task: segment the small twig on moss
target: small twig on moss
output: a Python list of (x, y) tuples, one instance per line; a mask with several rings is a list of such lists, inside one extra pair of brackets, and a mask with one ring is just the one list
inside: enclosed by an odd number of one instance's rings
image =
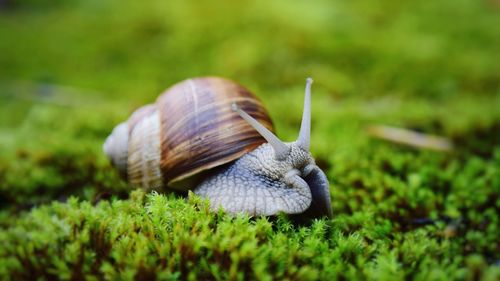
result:
[(367, 128), (368, 134), (373, 137), (414, 147), (420, 148), (429, 149), (440, 151), (451, 151), (453, 148), (451, 141), (446, 138), (422, 133), (411, 130), (382, 125), (372, 125)]

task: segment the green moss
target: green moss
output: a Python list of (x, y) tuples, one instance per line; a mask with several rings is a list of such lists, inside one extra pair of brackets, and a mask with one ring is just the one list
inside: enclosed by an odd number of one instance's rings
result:
[(1, 239), (9, 242), (0, 251), (0, 272), (8, 273), (16, 279), (30, 279), (36, 276), (43, 276), (48, 279), (59, 276), (65, 279), (104, 276), (108, 279), (176, 279), (180, 277), (191, 279), (254, 279), (298, 279), (305, 280), (341, 278), (372, 278), (385, 280), (389, 277), (398, 279), (411, 278), (427, 280), (433, 276), (438, 277), (463, 278), (473, 273), (476, 267), (484, 267), (479, 274), (498, 274), (498, 268), (488, 267), (482, 256), (462, 257), (453, 245), (462, 238), (444, 238), (439, 235), (439, 227), (431, 226), (411, 232), (393, 232), (391, 220), (385, 219), (378, 223), (371, 219), (371, 215), (356, 213), (352, 215), (340, 215), (331, 221), (315, 221), (309, 226), (293, 226), (284, 216), (271, 220), (264, 218), (250, 219), (244, 216), (231, 218), (221, 213), (211, 215), (207, 204), (192, 196), (187, 202), (170, 196), (152, 194), (145, 197), (143, 192), (137, 190), (128, 201), (101, 202), (95, 206), (72, 198), (66, 203), (56, 203), (33, 210), (1, 233)]
[[(305, 1), (185, 1), (181, 2), (81, 1), (7, 0), (0, 4), (0, 39), (0, 64), (0, 280), (104, 279), (277, 280), (496, 280), (500, 278), (499, 256), (500, 128), (500, 22), (495, 1), (387, 1), (377, 4), (367, 1), (318, 1), (313, 4)], [(102, 143), (115, 124), (125, 119), (135, 108), (153, 101), (161, 91), (176, 81), (199, 75), (218, 75), (237, 80), (254, 91), (268, 108), (281, 138), (292, 141), (298, 132), (305, 76), (314, 76), (312, 152), (330, 180), (334, 219), (300, 223), (290, 216), (248, 218), (209, 213), (205, 202), (191, 194), (187, 200), (179, 195), (138, 192), (121, 180), (102, 153)], [(455, 147), (449, 153), (420, 150), (370, 138), (365, 130), (371, 124), (385, 124), (448, 137)]]

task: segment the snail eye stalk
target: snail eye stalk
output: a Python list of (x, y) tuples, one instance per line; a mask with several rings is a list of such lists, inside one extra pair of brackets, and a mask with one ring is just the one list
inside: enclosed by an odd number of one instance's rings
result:
[(301, 126), (299, 136), (297, 140), (297, 145), (306, 151), (309, 151), (310, 145), (310, 141), (311, 119), (311, 85), (313, 81), (312, 78), (307, 78), (306, 83), (303, 113)]
[(268, 143), (272, 146), (275, 153), (275, 158), (278, 160), (284, 160), (288, 155), (290, 151), (289, 147), (285, 144), (276, 136), (269, 130), (248, 114), (240, 108), (238, 107), (236, 103), (232, 103), (231, 108), (236, 112), (254, 128), (254, 129), (258, 131), (261, 136), (265, 138)]

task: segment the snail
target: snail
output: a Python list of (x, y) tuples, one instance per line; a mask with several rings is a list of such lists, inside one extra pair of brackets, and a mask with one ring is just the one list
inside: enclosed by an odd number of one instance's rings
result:
[(159, 96), (154, 104), (150, 104), (136, 110), (127, 121), (116, 126), (103, 144), (103, 150), (117, 170), (132, 184), (148, 189), (169, 188), (184, 190), (194, 187), (194, 194), (207, 198), (213, 211), (223, 208), (229, 214), (246, 213), (253, 216), (271, 216), (281, 212), (288, 214), (303, 214), (309, 217), (331, 217), (332, 213), (328, 181), (326, 175), (316, 164), (309, 150), (310, 140), (311, 104), (310, 100), (312, 79), (308, 78), (306, 84), (302, 122), (298, 139), (294, 142), (284, 143), (274, 134), (271, 120), (261, 101), (248, 90), (235, 82), (217, 77), (202, 77), (185, 80), (174, 85)]

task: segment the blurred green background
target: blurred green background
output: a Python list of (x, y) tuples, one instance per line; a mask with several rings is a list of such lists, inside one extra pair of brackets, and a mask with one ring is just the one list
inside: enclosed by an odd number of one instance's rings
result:
[[(118, 177), (101, 151), (103, 141), (115, 125), (124, 120), (138, 107), (151, 102), (166, 88), (189, 77), (216, 75), (238, 81), (253, 91), (266, 104), (281, 139), (293, 140), (298, 132), (306, 76), (314, 77), (312, 153), (330, 178), (335, 219), (330, 224), (348, 234), (362, 232), (368, 221), (392, 225), (391, 234), (383, 246), (398, 252), (398, 241), (422, 227), (425, 238), (434, 239), (444, 255), (431, 256), (445, 277), (454, 278), (498, 276), (499, 251), (498, 238), (500, 138), (500, 0), (412, 1), (261, 1), (196, 1), (0, 0), (0, 229), (0, 233), (14, 245), (26, 245), (26, 240), (17, 240), (14, 230), (30, 220), (30, 210), (56, 201), (65, 202), (71, 196), (94, 203), (104, 200), (127, 199), (131, 188)], [(456, 147), (449, 153), (422, 150), (372, 139), (366, 134), (366, 127), (373, 124), (392, 125), (448, 138)], [(402, 277), (412, 278), (429, 263), (399, 257), (394, 261), (403, 268)], [(355, 278), (341, 268), (320, 277)], [(373, 261), (373, 256), (366, 256), (362, 263), (344, 259), (342, 264), (364, 269), (363, 262)], [(441, 233), (450, 227), (457, 229), (443, 245)], [(365, 246), (378, 250), (376, 243), (365, 242)], [(0, 272), (13, 272), (11, 267), (0, 267)], [(391, 275), (392, 270), (382, 268), (380, 272)], [(13, 254), (5, 249), (0, 258)], [(422, 239), (422, 247), (429, 242)]]

